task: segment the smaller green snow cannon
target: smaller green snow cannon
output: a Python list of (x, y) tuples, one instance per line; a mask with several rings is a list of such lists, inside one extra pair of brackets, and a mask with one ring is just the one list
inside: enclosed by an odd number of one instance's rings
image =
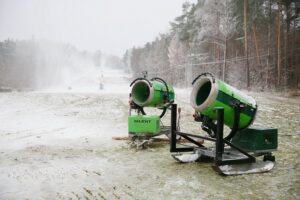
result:
[(172, 86), (161, 79), (156, 78), (149, 81), (145, 79), (139, 79), (135, 81), (132, 85), (131, 96), (134, 103), (141, 107), (151, 107), (164, 108), (167, 103), (172, 102), (173, 102), (175, 97), (174, 92), (174, 90)]
[[(161, 119), (165, 114), (168, 108), (173, 104), (175, 97), (174, 90), (171, 84), (166, 83), (163, 79), (156, 77), (149, 80), (144, 77), (135, 79), (130, 85), (132, 88), (131, 90), (129, 103), (130, 105), (130, 110), (128, 118), (128, 130), (130, 139), (134, 141), (146, 141), (153, 137), (164, 134), (168, 135), (171, 128), (160, 125)], [(144, 109), (146, 107), (151, 107), (155, 109), (161, 110), (161, 114), (153, 115), (147, 115)], [(133, 115), (131, 114), (132, 110), (136, 110), (136, 114)]]
[[(209, 135), (207, 136), (180, 132), (176, 130), (177, 116), (177, 105), (173, 104), (171, 108), (171, 134), (170, 151), (174, 153), (172, 156), (177, 160), (181, 162), (187, 162), (200, 161), (209, 159), (214, 161), (213, 168), (222, 175), (236, 175), (248, 173), (257, 173), (270, 171), (274, 166), (275, 157), (271, 153), (277, 150), (277, 129), (271, 128), (259, 128), (251, 125), (255, 118), (257, 108), (257, 104), (254, 98), (245, 94), (220, 80), (216, 79), (211, 73), (205, 73), (198, 76), (193, 82), (193, 86), (190, 98), (191, 104), (195, 111), (194, 118), (195, 122), (201, 122), (201, 128)], [(177, 148), (176, 138), (180, 136), (190, 141), (193, 145)], [(207, 140), (214, 143), (214, 146), (206, 147), (201, 143), (199, 143), (199, 139)], [(230, 128), (230, 132), (224, 137), (224, 125)], [(262, 156), (262, 160), (257, 159)]]

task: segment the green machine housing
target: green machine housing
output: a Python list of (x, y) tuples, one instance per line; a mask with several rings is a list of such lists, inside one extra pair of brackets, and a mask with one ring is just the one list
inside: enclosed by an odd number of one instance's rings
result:
[(257, 103), (253, 97), (249, 96), (224, 82), (215, 78), (212, 76), (202, 76), (195, 81), (191, 96), (191, 104), (197, 113), (201, 113), (201, 115), (206, 116), (210, 119), (215, 120), (217, 119), (217, 114), (214, 110), (219, 107), (224, 108), (224, 124), (233, 129), (235, 112), (232, 102), (239, 102), (243, 104), (243, 107), (240, 111), (239, 121), (237, 131), (231, 139), (232, 144), (246, 151), (253, 152), (265, 152), (272, 151), (277, 149), (277, 138), (278, 130), (273, 128), (260, 128), (252, 126), (257, 110)]
[[(271, 170), (274, 166), (275, 158), (271, 153), (277, 149), (278, 143), (277, 138), (278, 130), (273, 128), (260, 128), (252, 126), (258, 107), (254, 98), (216, 78), (211, 73), (207, 72), (201, 74), (194, 79), (192, 83), (193, 86), (190, 98), (191, 104), (195, 111), (193, 115), (195, 122), (201, 122), (201, 129), (206, 132), (209, 136), (203, 136), (199, 134), (186, 133), (176, 130), (177, 124), (177, 104), (173, 104), (171, 108), (170, 152), (175, 159), (183, 163), (198, 161), (206, 161), (208, 157), (213, 160), (213, 169), (223, 175), (236, 175), (267, 172)], [(183, 146), (177, 146), (176, 136), (183, 137), (190, 142)], [(215, 144), (206, 146), (203, 142), (199, 142), (199, 139), (206, 140)], [(225, 124), (230, 130), (226, 136), (224, 133), (224, 128)], [(264, 157), (258, 161), (257, 157)]]
[[(175, 97), (174, 90), (171, 84), (163, 83), (159, 82), (155, 80), (151, 81), (143, 80), (137, 80), (132, 87), (132, 91), (131, 92), (132, 96), (132, 100), (138, 105), (144, 107), (154, 107), (161, 108), (165, 106), (163, 105), (167, 102), (166, 99), (168, 99), (168, 101), (174, 101)], [(167, 95), (167, 91), (168, 89), (168, 93)]]
[(233, 137), (231, 142), (236, 146), (244, 150), (251, 152), (263, 152), (265, 151), (269, 152), (271, 150), (276, 150), (278, 146), (278, 130), (273, 128), (263, 128), (251, 126), (247, 128), (239, 131), (238, 131), (234, 137)]
[(153, 135), (157, 134), (161, 131), (160, 126), (160, 120), (159, 116), (151, 116), (137, 115), (133, 115), (128, 117), (128, 130), (129, 134), (140, 135)]
[[(131, 108), (136, 109), (141, 112), (135, 115), (128, 115), (128, 130), (129, 134), (137, 136), (142, 136), (151, 137), (159, 135), (163, 132), (164, 128), (160, 126), (160, 120), (166, 112), (167, 107), (170, 103), (174, 102), (175, 96), (174, 90), (172, 85), (157, 77), (150, 80), (143, 78), (139, 78), (132, 82), (131, 87), (132, 85), (131, 95), (131, 99), (133, 103)], [(162, 115), (147, 115), (143, 109), (145, 107), (153, 107), (162, 110)]]
[(220, 80), (209, 77), (202, 77), (194, 83), (194, 85), (191, 96), (191, 104), (195, 111), (207, 116), (212, 119), (217, 120), (217, 113), (213, 111), (218, 107), (223, 107), (225, 116), (224, 123), (232, 129), (234, 122), (234, 110), (231, 104), (234, 102), (240, 102), (244, 104), (244, 108), (242, 109), (240, 114), (239, 129), (243, 129), (248, 127), (253, 121), (255, 117), (257, 108), (257, 104), (254, 98), (245, 94), (233, 87)]

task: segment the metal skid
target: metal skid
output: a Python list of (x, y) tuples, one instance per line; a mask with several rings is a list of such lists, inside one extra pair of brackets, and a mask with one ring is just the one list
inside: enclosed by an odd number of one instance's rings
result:
[[(173, 154), (172, 156), (177, 160), (181, 162), (190, 162), (206, 160), (213, 160), (213, 169), (219, 173), (225, 175), (236, 175), (248, 173), (257, 173), (270, 171), (274, 166), (273, 160), (267, 158), (274, 158), (270, 152), (264, 152), (251, 154), (231, 143), (230, 139), (236, 134), (239, 120), (239, 112), (243, 106), (236, 104), (235, 110), (234, 125), (229, 135), (225, 139), (223, 134), (224, 120), (224, 108), (219, 107), (214, 110), (217, 112), (217, 121), (216, 125), (211, 122), (203, 127), (203, 130), (207, 131), (210, 137), (207, 137), (193, 134), (180, 132), (176, 130), (177, 114), (177, 105), (173, 104), (171, 107), (171, 127), (170, 150)], [(178, 137), (178, 135), (195, 145), (186, 147), (177, 147), (176, 137)], [(195, 139), (202, 139), (216, 143), (214, 147), (206, 147)], [(256, 157), (264, 155), (264, 161), (257, 161)], [(206, 121), (195, 116), (195, 121)]]

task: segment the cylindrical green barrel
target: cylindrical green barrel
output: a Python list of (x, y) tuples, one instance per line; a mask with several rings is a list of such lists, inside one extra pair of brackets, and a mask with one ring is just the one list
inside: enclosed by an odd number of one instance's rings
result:
[(169, 98), (167, 94), (167, 89), (164, 83), (154, 80), (155, 81), (137, 80), (132, 87), (131, 95), (132, 97), (133, 102), (140, 106), (147, 107), (159, 107), (159, 108), (163, 107), (166, 103), (174, 100), (175, 98), (174, 90), (172, 86), (173, 85), (167, 84), (169, 93)]
[(241, 110), (240, 116), (239, 127), (237, 128), (242, 129), (248, 127), (254, 120), (257, 108), (257, 104), (254, 98), (245, 94), (233, 87), (223, 82), (223, 81), (206, 76), (201, 76), (196, 81), (193, 86), (191, 97), (191, 104), (195, 111), (200, 113), (214, 120), (218, 119), (217, 118), (217, 113), (213, 110), (218, 107), (224, 107), (224, 123), (232, 129), (234, 122), (234, 109), (231, 103), (239, 101), (246, 106)]

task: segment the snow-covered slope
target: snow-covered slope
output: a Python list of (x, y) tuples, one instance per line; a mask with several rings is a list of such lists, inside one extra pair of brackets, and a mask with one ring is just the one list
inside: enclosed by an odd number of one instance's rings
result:
[[(77, 73), (73, 73), (72, 75), (68, 74), (65, 77), (65, 81), (62, 83), (58, 83), (58, 85), (54, 85), (48, 88), (45, 88), (40, 91), (45, 92), (63, 92), (80, 93), (84, 92), (103, 93), (128, 93), (129, 91), (128, 82), (131, 76), (128, 74), (124, 73), (124, 71), (119, 69), (112, 69), (105, 67), (99, 68), (101, 67), (87, 67), (87, 69)], [(100, 88), (100, 83), (104, 84), (101, 90)]]
[[(111, 136), (127, 136), (128, 97), (129, 83), (126, 74), (117, 70), (104, 69), (104, 89), (99, 91), (97, 79), (98, 71), (91, 71), (74, 78), (72, 89), (68, 90), (68, 85), (35, 92), (5, 93), (0, 93), (0, 199), (121, 199), (240, 199), (246, 197), (250, 199), (299, 199), (299, 172), (300, 104), (283, 97), (277, 98), (271, 95), (265, 95), (257, 93), (252, 94), (258, 101), (260, 110), (256, 119), (256, 123), (269, 127), (279, 128), (279, 149), (276, 153), (276, 166), (272, 172), (264, 174), (224, 178), (217, 175), (211, 168), (211, 163), (193, 163), (185, 165), (179, 164), (170, 156), (168, 144), (157, 144), (146, 150), (140, 152), (130, 148), (125, 141), (113, 141)], [(199, 124), (194, 122), (192, 117), (193, 111), (189, 104), (189, 90), (183, 89), (175, 90), (178, 106), (182, 107), (181, 118), (181, 131), (197, 133), (201, 130)], [(166, 116), (166, 124), (171, 120)]]

